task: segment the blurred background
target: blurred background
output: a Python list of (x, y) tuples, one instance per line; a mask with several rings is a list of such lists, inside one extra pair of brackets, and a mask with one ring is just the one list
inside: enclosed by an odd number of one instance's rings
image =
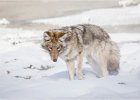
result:
[[(10, 22), (10, 24), (5, 24), (7, 25), (0, 24), (0, 27), (18, 28), (31, 29), (43, 29), (50, 28), (54, 25), (51, 25), (51, 23), (45, 23), (45, 25), (40, 23), (40, 24), (33, 23), (31, 22), (32, 20), (41, 19), (53, 18), (63, 16), (65, 16), (77, 14), (90, 10), (98, 9), (115, 8), (123, 8), (133, 6), (137, 6), (140, 2), (140, 0), (0, 0), (0, 19), (1, 21), (6, 20)], [(133, 32), (140, 32), (140, 25), (138, 24), (132, 24), (130, 25), (114, 25), (116, 26), (108, 25), (103, 25), (104, 28), (110, 32), (131, 32), (133, 29)]]

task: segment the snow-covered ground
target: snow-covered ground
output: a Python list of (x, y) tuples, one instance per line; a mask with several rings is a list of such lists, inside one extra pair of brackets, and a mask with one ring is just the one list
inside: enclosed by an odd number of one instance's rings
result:
[(3, 18), (4, 19), (0, 19), (0, 25), (6, 25), (11, 23), (7, 20), (8, 19)]
[(73, 25), (81, 23), (89, 23), (99, 25), (126, 25), (131, 24), (129, 25), (134, 24), (140, 24), (140, 5), (138, 5), (138, 6), (122, 8), (111, 8), (105, 9), (89, 10), (91, 11), (84, 12), (80, 14), (68, 16), (62, 17), (53, 18), (47, 19), (42, 19), (34, 20), (31, 22), (35, 23), (38, 23), (51, 24), (63, 26)]
[[(130, 33), (132, 34), (124, 33), (109, 33), (112, 39), (113, 40), (118, 43), (121, 52), (120, 71), (119, 75), (115, 76), (109, 76), (102, 78), (98, 78), (94, 75), (93, 71), (90, 67), (86, 62), (86, 59), (84, 59), (84, 66), (83, 70), (84, 76), (84, 80), (77, 80), (70, 81), (68, 78), (67, 68), (64, 61), (60, 59), (55, 63), (51, 61), (49, 55), (42, 49), (40, 45), (43, 31), (33, 30), (14, 29), (4, 28), (0, 28), (0, 88), (0, 100), (139, 100), (140, 98), (140, 38), (140, 33)], [(104, 21), (104, 25), (107, 22), (113, 25), (115, 21), (118, 24), (132, 24), (139, 23), (140, 18), (140, 14), (138, 8), (140, 8), (139, 6), (135, 7), (125, 8), (119, 8), (107, 9), (101, 10), (104, 15), (104, 19), (99, 16), (95, 19), (101, 23), (100, 20)], [(62, 25), (66, 25), (77, 24), (81, 19), (75, 18), (70, 16), (68, 21), (66, 20), (68, 17), (59, 18), (48, 20), (44, 20), (45, 23), (49, 21), (51, 23)], [(116, 19), (120, 19), (117, 16), (121, 18), (126, 14), (121, 13), (117, 13), (121, 11), (123, 12), (125, 10), (130, 13), (131, 12), (136, 16), (130, 16), (126, 15), (130, 20), (124, 19), (124, 22), (118, 21), (118, 22), (111, 16), (115, 16)], [(93, 13), (89, 11), (82, 14), (75, 16), (84, 16), (84, 14), (92, 18)], [(109, 10), (113, 10), (112, 12), (116, 12), (116, 16), (114, 15), (109, 15), (105, 13)], [(112, 20), (108, 22), (109, 18)], [(136, 8), (137, 10), (133, 9)], [(97, 10), (94, 11), (97, 12)]]

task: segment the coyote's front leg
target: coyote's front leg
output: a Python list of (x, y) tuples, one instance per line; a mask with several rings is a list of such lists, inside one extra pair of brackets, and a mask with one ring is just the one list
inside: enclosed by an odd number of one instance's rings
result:
[(68, 67), (69, 76), (70, 80), (74, 80), (75, 69), (74, 65), (75, 67), (75, 62), (73, 61), (66, 61), (67, 69)]
[(79, 53), (79, 57), (78, 55), (77, 62), (78, 66), (77, 69), (76, 74), (79, 80), (83, 79), (82, 66), (83, 68), (83, 51), (82, 51), (80, 52)]

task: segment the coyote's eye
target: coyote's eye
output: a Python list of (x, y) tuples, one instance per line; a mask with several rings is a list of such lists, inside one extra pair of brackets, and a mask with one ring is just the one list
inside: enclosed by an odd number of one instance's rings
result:
[(61, 50), (61, 46), (57, 47), (57, 50), (60, 51)]
[(47, 42), (51, 40), (48, 39), (47, 41), (45, 38), (45, 42), (46, 40)]
[(53, 48), (48, 46), (48, 50), (51, 51), (52, 49)]
[(64, 41), (60, 40), (58, 41), (62, 42)]

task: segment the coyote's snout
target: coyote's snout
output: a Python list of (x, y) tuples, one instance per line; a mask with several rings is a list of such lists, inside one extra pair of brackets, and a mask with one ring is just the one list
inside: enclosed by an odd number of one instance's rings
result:
[[(116, 43), (113, 42), (110, 38), (107, 32), (106, 32), (101, 28), (99, 26), (88, 24), (83, 24), (79, 25), (66, 27), (63, 27), (59, 29), (54, 29), (44, 32), (44, 39), (42, 45), (43, 48), (49, 52), (51, 59), (55, 62), (57, 61), (58, 57), (62, 58), (66, 63), (67, 67), (69, 71), (69, 75), (70, 79), (74, 79), (75, 72), (79, 80), (83, 78), (82, 70), (83, 56), (85, 55), (89, 63), (93, 68), (95, 70), (95, 74), (99, 77), (102, 77), (110, 74), (113, 75), (119, 74), (118, 73), (119, 68), (119, 64), (120, 56), (119, 49)], [(76, 72), (75, 69), (75, 63), (77, 60), (77, 67)]]
[(55, 45), (51, 47), (49, 47), (49, 52), (52, 60), (55, 62), (57, 61), (59, 54), (59, 52), (56, 46)]

